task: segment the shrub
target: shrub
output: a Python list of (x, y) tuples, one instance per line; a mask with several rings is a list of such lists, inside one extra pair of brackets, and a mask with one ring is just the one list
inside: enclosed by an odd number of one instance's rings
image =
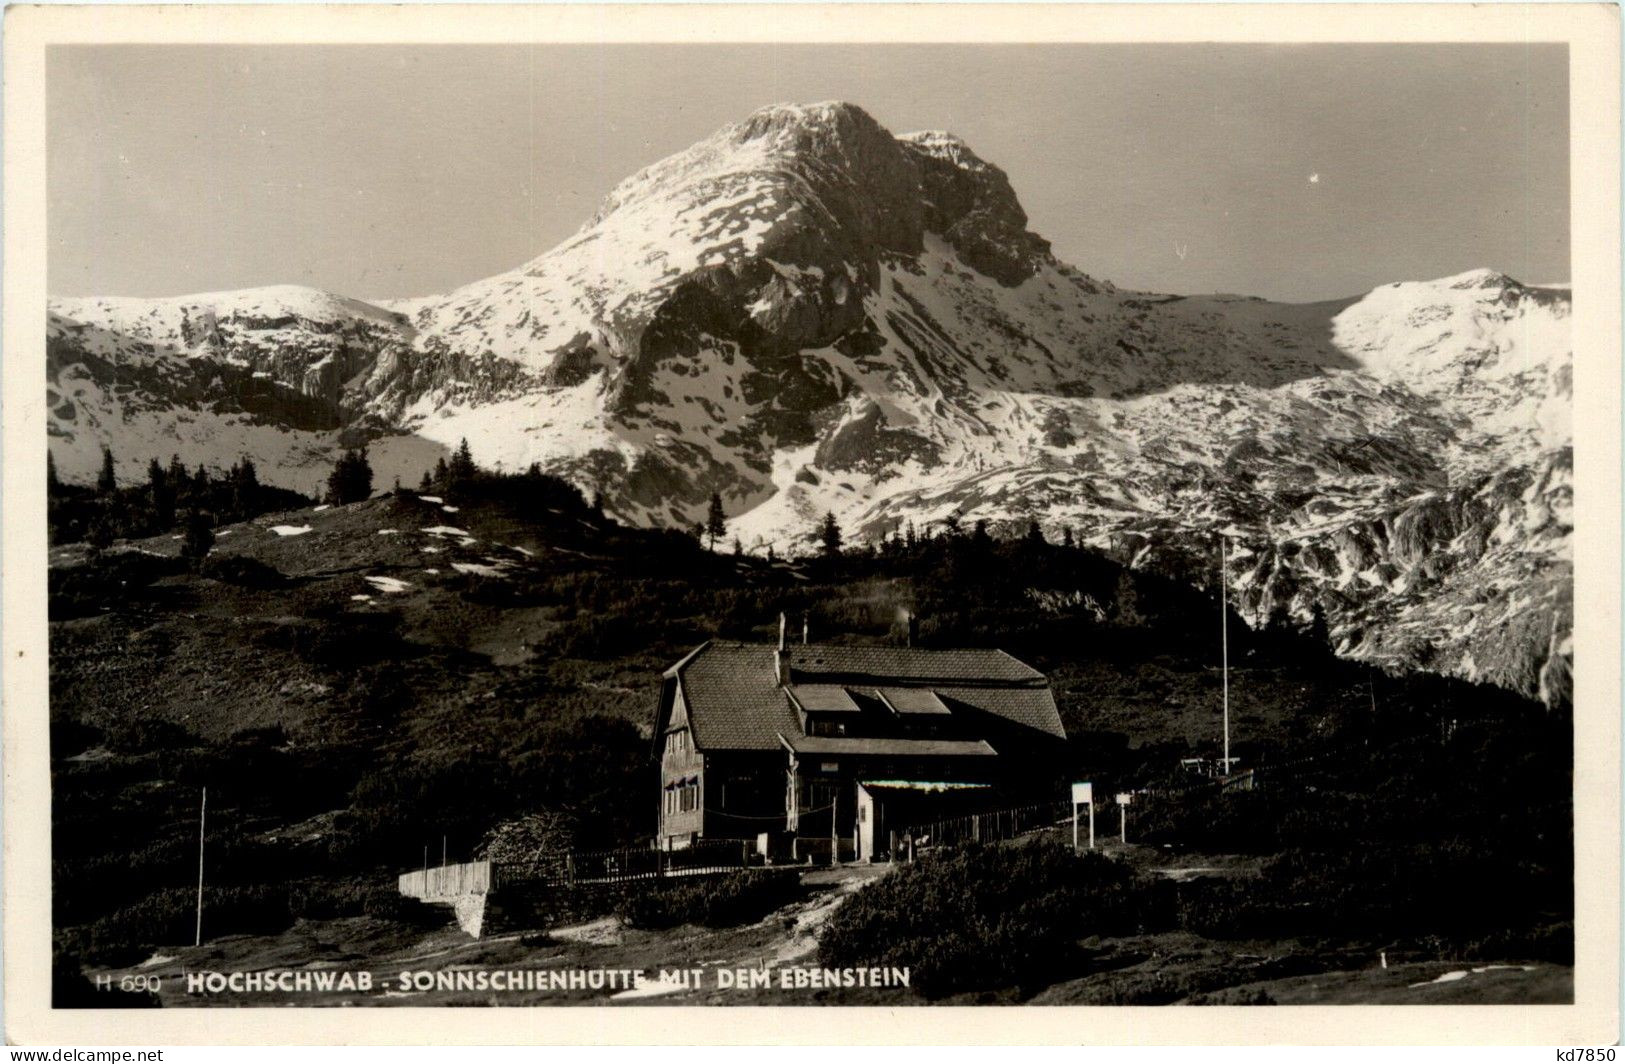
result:
[(799, 872), (786, 870), (761, 871), (757, 870), (717, 876), (694, 877), (688, 881), (629, 892), (617, 907), (617, 915), (631, 927), (653, 930), (694, 923), (713, 928), (738, 926), (754, 922), (800, 897), (803, 893)]
[(288, 583), (287, 578), (278, 570), (253, 558), (238, 555), (224, 556), (211, 556), (203, 562), (200, 571), (204, 576), (237, 586), (257, 590), (267, 590), (280, 589)]
[(1077, 962), (1076, 941), (1089, 935), (1121, 933), (1138, 925), (1132, 874), (1126, 866), (1098, 854), (1079, 856), (1056, 843), (1027, 846), (970, 846), (904, 866), (847, 901), (831, 918), (819, 940), (819, 963), (828, 966), (909, 966), (915, 986), (931, 997), (957, 992), (1047, 985)]
[(214, 544), (211, 515), (194, 510), (189, 512), (185, 521), (181, 557), (186, 560), (195, 568), (200, 568), (203, 561), (209, 554)]

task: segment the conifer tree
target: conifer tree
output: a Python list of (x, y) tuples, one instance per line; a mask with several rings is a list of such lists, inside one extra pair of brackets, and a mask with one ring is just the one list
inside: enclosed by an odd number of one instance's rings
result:
[(454, 483), (460, 483), (468, 481), (476, 475), (477, 471), (467, 439), (463, 437), (460, 442), (449, 465), (450, 480)]
[(150, 501), (154, 520), (160, 530), (167, 529), (173, 526), (175, 517), (174, 510), (174, 489), (170, 483), (168, 474), (155, 456), (149, 463), (148, 472)]
[(326, 500), (329, 504), (340, 505), (366, 500), (371, 495), (373, 472), (367, 457), (367, 450), (365, 446), (358, 450), (347, 448), (340, 456), (328, 478)]
[(706, 534), (709, 538), (710, 549), (714, 552), (717, 540), (726, 534), (726, 518), (723, 508), (723, 504), (719, 493), (713, 492), (711, 496), (705, 528)]
[(100, 495), (111, 495), (117, 488), (114, 458), (109, 447), (103, 445), (102, 452), (102, 462), (97, 482), (97, 490)]
[(826, 557), (834, 557), (840, 554), (842, 543), (842, 534), (832, 512), (827, 512), (818, 533), (822, 551)]
[(48, 492), (53, 491), (59, 487), (59, 481), (57, 476), (53, 454), (47, 449), (46, 479)]

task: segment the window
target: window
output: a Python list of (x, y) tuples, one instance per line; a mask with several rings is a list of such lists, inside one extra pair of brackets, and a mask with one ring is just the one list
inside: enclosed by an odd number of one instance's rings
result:
[(688, 733), (686, 729), (671, 732), (666, 735), (665, 749), (668, 754), (677, 753), (685, 753), (688, 749)]
[(677, 780), (665, 786), (663, 811), (666, 815), (694, 811), (700, 807), (699, 796), (699, 779)]

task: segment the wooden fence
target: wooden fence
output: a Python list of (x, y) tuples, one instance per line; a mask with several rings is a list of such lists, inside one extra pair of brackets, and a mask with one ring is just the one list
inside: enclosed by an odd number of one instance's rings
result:
[(956, 845), (971, 841), (990, 842), (1006, 840), (1064, 823), (1070, 824), (1071, 811), (1068, 803), (1063, 800), (942, 819), (911, 826), (898, 834), (912, 838), (915, 848), (927, 848)]
[(716, 840), (700, 842), (688, 848), (669, 852), (645, 848), (630, 848), (596, 851), (571, 851), (558, 860), (550, 861), (545, 869), (517, 864), (495, 864), (485, 860), (434, 867), (401, 874), (397, 879), (400, 894), (425, 901), (453, 901), (462, 896), (490, 893), (502, 887), (519, 885), (551, 887), (614, 883), (736, 871), (754, 864), (753, 845), (747, 840)]
[(725, 872), (749, 867), (753, 860), (754, 845), (748, 840), (703, 840), (683, 849), (668, 851), (645, 848), (630, 848), (596, 851), (573, 851), (567, 855), (562, 868), (556, 864), (548, 874), (526, 879), (527, 882), (551, 886), (613, 883)]

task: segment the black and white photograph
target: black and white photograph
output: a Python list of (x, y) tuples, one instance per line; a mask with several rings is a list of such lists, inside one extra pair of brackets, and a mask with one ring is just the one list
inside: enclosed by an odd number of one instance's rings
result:
[(8, 493), (36, 485), (47, 684), (35, 709), (49, 784), (26, 813), (49, 841), (32, 879), (47, 898), (51, 1010), (862, 1006), (1574, 1006), (1577, 943), (1618, 930), (1577, 916), (1576, 751), (1585, 718), (1619, 714), (1577, 695), (1576, 393), (1571, 44), (1534, 36), (1478, 41), (862, 41), (106, 42), (45, 48), (41, 335), (28, 380), (39, 469), (7, 460)]

